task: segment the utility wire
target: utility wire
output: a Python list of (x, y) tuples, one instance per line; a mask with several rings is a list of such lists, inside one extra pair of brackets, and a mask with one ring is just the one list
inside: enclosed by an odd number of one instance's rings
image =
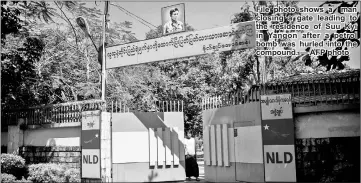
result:
[[(112, 5), (116, 7), (125, 13), (138, 21), (152, 30), (154, 29), (149, 26), (150, 25), (153, 26), (156, 30), (157, 28), (158, 27), (154, 25), (145, 20), (138, 16), (130, 12), (124, 8), (116, 4), (109, 3)], [(144, 24), (147, 23), (148, 25)]]
[(128, 15), (135, 19), (142, 24), (146, 26), (152, 30), (153, 30), (153, 28), (143, 22), (138, 19), (134, 17), (130, 14), (125, 11), (119, 7), (117, 8), (119, 9)]
[(156, 26), (149, 22), (138, 16), (133, 13), (129, 12), (129, 11), (122, 7), (117, 3), (117, 6), (121, 9), (127, 13), (132, 15), (136, 17), (146, 23), (152, 26), (157, 29), (157, 26)]
[(146, 23), (150, 25), (155, 28), (157, 28), (157, 26), (156, 26), (151, 23), (136, 15), (130, 12), (124, 8), (123, 7), (119, 7), (122, 9), (126, 12), (136, 17)]
[[(128, 32), (130, 31), (127, 31), (121, 27), (124, 25), (120, 25), (119, 29), (120, 28), (121, 29), (127, 34), (131, 37), (137, 40), (140, 40), (137, 38), (133, 35)], [(118, 7), (117, 6), (111, 3), (108, 4)], [(118, 8), (120, 9), (119, 6)]]

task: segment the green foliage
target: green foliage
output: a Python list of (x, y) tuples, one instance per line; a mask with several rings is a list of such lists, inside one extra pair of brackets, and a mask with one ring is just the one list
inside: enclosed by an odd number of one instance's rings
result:
[(19, 183), (32, 183), (32, 181), (28, 180), (23, 177), (22, 178), (21, 180), (16, 180), (12, 182)]
[[(76, 24), (75, 18), (81, 16), (88, 20), (91, 37), (96, 43), (101, 41), (102, 31), (101, 10), (94, 8), (88, 8), (88, 4), (70, 1), (62, 2), (14, 2), (1, 2), (2, 14), (2, 35), (1, 40), (3, 44), (1, 60), (2, 100), (2, 109), (15, 108), (25, 108), (30, 106), (100, 98), (100, 66), (97, 61), (97, 51), (90, 40)], [(131, 28), (131, 22), (118, 22), (109, 24), (107, 40), (111, 44), (120, 44), (134, 39), (129, 31), (125, 31), (122, 27)]]
[[(69, 168), (68, 166), (56, 164), (33, 164), (26, 167), (25, 160), (21, 157), (17, 155), (11, 154), (1, 154), (1, 162), (2, 182), (80, 182), (80, 174), (79, 169)], [(23, 177), (27, 177), (28, 175), (28, 180)]]
[(21, 25), (21, 21), (19, 17), (20, 13), (20, 10), (8, 7), (14, 3), (7, 2), (5, 1), (1, 1), (1, 43), (3, 44), (5, 43), (6, 35), (11, 34), (18, 34), (22, 26)]
[(56, 164), (34, 164), (29, 166), (29, 175), (28, 180), (30, 180), (34, 182), (64, 182), (64, 168)]
[[(34, 63), (39, 61), (42, 52), (44, 47), (42, 40), (36, 37), (28, 37), (20, 43), (19, 41), (17, 45), (6, 45), (1, 56), (2, 58), (2, 71), (1, 84), (2, 82), (1, 92), (3, 93), (2, 98), (2, 105), (4, 109), (8, 108), (10, 106), (15, 106), (21, 108), (28, 105), (32, 105), (37, 104), (36, 99), (38, 97), (37, 93), (33, 92), (32, 89), (36, 86), (35, 83), (37, 83), (37, 78), (35, 70)], [(12, 50), (12, 46), (17, 47)], [(14, 38), (13, 40), (19, 40)]]
[(10, 174), (14, 176), (18, 179), (21, 179), (22, 176), (25, 176), (26, 172), (25, 160), (20, 156), (12, 154), (1, 154), (1, 173)]
[(67, 169), (64, 174), (65, 174), (65, 181), (68, 182), (80, 182), (80, 173), (79, 169), (69, 168), (71, 169)]
[[(347, 50), (347, 47), (345, 45), (346, 41), (349, 41), (357, 43), (357, 47), (361, 46), (360, 45), (360, 18), (359, 13), (361, 12), (357, 12), (358, 18), (356, 21), (351, 21), (344, 25), (345, 26), (335, 32), (339, 34), (345, 33), (349, 34), (353, 33), (358, 36), (355, 38), (337, 38), (337, 40), (336, 41), (342, 43), (341, 46), (336, 47), (335, 50)], [(327, 72), (328, 71), (332, 69), (342, 70), (346, 68), (345, 64), (343, 62), (351, 60), (349, 56), (333, 56), (329, 59), (327, 54), (325, 54), (316, 57), (319, 63), (318, 66), (322, 66), (326, 68)], [(341, 9), (344, 8), (358, 7), (357, 6), (359, 2), (358, 1), (348, 2), (340, 1), (330, 2), (326, 1), (326, 2), (320, 5), (320, 7), (324, 6), (324, 5), (328, 4), (328, 8), (329, 7), (335, 8), (333, 12), (326, 12), (329, 14), (335, 14), (336, 11), (341, 14)], [(324, 40), (335, 41), (334, 39), (334, 35), (335, 33), (332, 33), (328, 39), (326, 35)], [(353, 31), (348, 30), (349, 25), (356, 25), (358, 28)], [(307, 57), (311, 54), (306, 54)], [(310, 47), (307, 49), (310, 50)], [(310, 63), (311, 59), (309, 59)]]
[(1, 173), (1, 182), (7, 183), (8, 182), (13, 182), (17, 179), (16, 178), (14, 175), (5, 173)]
[(28, 180), (38, 183), (45, 182), (80, 182), (80, 175), (79, 171), (72, 168), (69, 169), (67, 166), (56, 164), (48, 164), (42, 163), (40, 164), (33, 164), (29, 166), (29, 175)]

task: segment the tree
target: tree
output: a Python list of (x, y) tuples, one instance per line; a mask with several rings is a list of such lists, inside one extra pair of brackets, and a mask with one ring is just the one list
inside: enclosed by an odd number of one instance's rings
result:
[(6, 35), (11, 34), (18, 34), (22, 27), (20, 18), (18, 17), (20, 14), (20, 10), (18, 9), (11, 8), (9, 3), (5, 1), (1, 1), (1, 43), (5, 45)]
[[(49, 39), (49, 48), (56, 49), (59, 54), (58, 58), (53, 56), (51, 51), (48, 52), (49, 54), (44, 55), (44, 59), (53, 62), (43, 69), (58, 77), (53, 77), (52, 83), (57, 83), (57, 88), (61, 88), (62, 96), (64, 96), (61, 101), (62, 102), (77, 100), (83, 100), (99, 98), (100, 94), (101, 75), (100, 66), (98, 62), (98, 50), (94, 47), (92, 43), (79, 27), (75, 27), (77, 34), (77, 39), (71, 39), (67, 38), (67, 35), (71, 35), (74, 29), (70, 26), (67, 30), (62, 31), (58, 31), (50, 28), (46, 34)], [(91, 8), (85, 7), (86, 3), (80, 3), (78, 8), (72, 12), (73, 14), (72, 23), (75, 23), (75, 17), (81, 16), (88, 20), (90, 31), (90, 35), (95, 42), (101, 42), (102, 34), (101, 11), (95, 8)], [(131, 28), (131, 22), (117, 22), (115, 23), (109, 23), (107, 31), (107, 42), (110, 44), (119, 44), (127, 42), (133, 38), (128, 36), (132, 34), (125, 31), (123, 27)], [(56, 71), (49, 71), (50, 67), (56, 66), (58, 62), (60, 68)], [(107, 82), (107, 86), (111, 87), (115, 83)], [(53, 38), (58, 37), (60, 38), (60, 42), (56, 39)], [(76, 41), (81, 44), (76, 45)], [(113, 71), (109, 71), (110, 75)], [(99, 50), (100, 46), (97, 47)]]
[(28, 31), (24, 25), (24, 21), (19, 18), (21, 12), (16, 2), (5, 2), (1, 1), (1, 7), (2, 11), (1, 15), (2, 19), (2, 30), (1, 41), (2, 45), (1, 66), (1, 79), (2, 87), (1, 85), (2, 99), (2, 109), (6, 109), (10, 107), (22, 107), (33, 104), (35, 103), (36, 93), (32, 92), (37, 79), (33, 63), (39, 60), (42, 52), (44, 48), (44, 44), (41, 39), (32, 36), (24, 37), (28, 35)]
[[(334, 69), (338, 66), (338, 69), (343, 69), (343, 65), (339, 63), (349, 60), (347, 57), (339, 57), (338, 60), (334, 57), (330, 59), (326, 58), (325, 55), (312, 60), (311, 56), (308, 54), (302, 54), (298, 56), (281, 56), (265, 57), (264, 64), (260, 64), (260, 69), (263, 70), (260, 75), (264, 75), (257, 78), (265, 78), (264, 82), (282, 77), (286, 77), (288, 76), (306, 72), (307, 73), (312, 73), (321, 71), (330, 70), (332, 64)], [(265, 24), (269, 23), (276, 24), (293, 24), (295, 20), (293, 17), (299, 16), (301, 14), (298, 12), (292, 13), (277, 13), (273, 12), (265, 13), (260, 13), (254, 12), (250, 10), (250, 6), (246, 3), (244, 7), (241, 8), (241, 12), (235, 15), (232, 21), (234, 23), (241, 21), (248, 20), (253, 20), (257, 16), (261, 14), (264, 16), (281, 16), (285, 17), (283, 22), (267, 22), (265, 21), (257, 23)], [(272, 7), (281, 5), (286, 7), (290, 6), (298, 8), (298, 2), (294, 1), (286, 2), (281, 1), (279, 2), (269, 2), (263, 1), (257, 2), (253, 1), (253, 10), (258, 9), (259, 6), (266, 6), (272, 10)], [(279, 43), (282, 42), (289, 41), (289, 39), (274, 39), (270, 38), (268, 33), (274, 31), (275, 33), (279, 32), (283, 32), (283, 30), (274, 30), (269, 29), (265, 30), (260, 30), (263, 35), (263, 41), (275, 41)], [(260, 58), (255, 55), (255, 63), (258, 63)], [(343, 4), (341, 3), (331, 2), (334, 4)], [(291, 47), (286, 47), (283, 49), (291, 49)], [(307, 53), (311, 48), (306, 48)], [(334, 10), (339, 10), (339, 7)], [(324, 67), (317, 67), (319, 66), (326, 66)], [(350, 3), (354, 5), (356, 3)], [(264, 48), (267, 49), (272, 49), (270, 48)]]
[(2, 54), (2, 74), (1, 79), (2, 87), (2, 104), (8, 104), (2, 106), (5, 110), (8, 106), (19, 107), (24, 107), (27, 105), (35, 104), (37, 102), (33, 101), (37, 98), (36, 93), (32, 92), (35, 86), (36, 80), (37, 79), (33, 63), (39, 60), (41, 52), (44, 48), (44, 45), (42, 41), (33, 37), (29, 37), (21, 44), (15, 46), (19, 47), (10, 51), (4, 51)]
[[(348, 50), (345, 46), (346, 41), (350, 41), (355, 42), (359, 45), (360, 45), (360, 16), (357, 17), (359, 18), (355, 21), (351, 21), (341, 29), (336, 31), (336, 34), (349, 33), (353, 33), (358, 36), (356, 37), (358, 38), (339, 38), (338, 37), (337, 42), (342, 42), (341, 46), (335, 48), (335, 50)], [(344, 61), (349, 61), (351, 57), (347, 56), (333, 56), (329, 59), (327, 53), (326, 53), (321, 56), (317, 57), (319, 63), (318, 66), (322, 66), (326, 67), (327, 71), (331, 70), (331, 66), (333, 70), (334, 69), (341, 70), (345, 68)], [(336, 11), (341, 14), (344, 14), (341, 11), (342, 8), (348, 8), (357, 7), (358, 3), (358, 1), (348, 2), (340, 1), (328, 2), (328, 1), (324, 3), (319, 6), (322, 7), (327, 4), (331, 7), (337, 6), (334, 10), (333, 12), (326, 12), (329, 14), (334, 14), (337, 12)], [(352, 31), (346, 27), (350, 25), (354, 25), (355, 23), (358, 27), (358, 28)], [(335, 33), (332, 33), (329, 39), (332, 42), (335, 36)], [(327, 41), (327, 38), (323, 39)], [(310, 61), (312, 60), (308, 59), (310, 63)], [(306, 56), (308, 55), (309, 58), (309, 53)]]
[[(19, 104), (15, 107), (25, 107), (37, 105), (89, 99), (94, 99), (100, 96), (100, 66), (97, 61), (97, 51), (86, 36), (82, 32), (79, 27), (75, 26), (75, 18), (79, 16), (87, 18), (89, 22), (93, 39), (97, 42), (100, 42), (101, 34), (101, 11), (95, 8), (88, 8), (85, 3), (71, 2), (20, 2), (16, 3), (10, 2), (2, 2), (2, 20), (3, 25), (11, 24), (16, 25), (12, 22), (18, 22), (18, 29), (8, 30), (6, 26), (2, 26), (3, 31), (2, 38), (3, 47), (2, 52), (2, 103), (3, 109), (13, 104)], [(119, 23), (111, 23), (107, 32), (108, 41), (113, 44), (117, 44), (127, 42), (131, 33), (124, 31), (124, 27), (130, 28), (131, 22), (121, 22)], [(19, 49), (19, 45), (25, 45)]]

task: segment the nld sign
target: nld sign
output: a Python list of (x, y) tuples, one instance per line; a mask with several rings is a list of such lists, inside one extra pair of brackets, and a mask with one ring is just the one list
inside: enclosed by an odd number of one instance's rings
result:
[(277, 152), (266, 152), (266, 161), (267, 165), (269, 163), (278, 164), (291, 163), (293, 160), (293, 156), (291, 152), (285, 152), (281, 153)]
[(81, 136), (82, 158), (82, 178), (88, 178), (97, 179), (101, 178), (101, 167), (100, 160), (101, 162), (100, 153), (100, 126), (100, 111), (84, 111), (82, 114), (82, 131)]
[(266, 145), (268, 146), (264, 146), (264, 152), (265, 178), (266, 182), (296, 182), (296, 171), (295, 161), (294, 146), (292, 145)]
[(99, 156), (97, 155), (83, 155), (83, 164), (98, 164), (99, 160)]
[(94, 149), (83, 149), (82, 152), (82, 177), (85, 178), (100, 178), (100, 153), (99, 155), (100, 150)]

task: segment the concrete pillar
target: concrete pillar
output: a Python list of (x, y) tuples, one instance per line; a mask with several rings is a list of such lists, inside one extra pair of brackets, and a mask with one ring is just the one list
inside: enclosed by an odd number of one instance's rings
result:
[(9, 125), (8, 128), (8, 138), (7, 153), (18, 154), (19, 154), (19, 147), (23, 146), (24, 140), (23, 136), (24, 134), (23, 130), (19, 127), (26, 121), (22, 118), (20, 118), (17, 124), (18, 125)]
[(112, 182), (111, 161), (111, 117), (110, 113), (102, 111), (101, 114), (101, 163), (102, 181), (105, 182)]

